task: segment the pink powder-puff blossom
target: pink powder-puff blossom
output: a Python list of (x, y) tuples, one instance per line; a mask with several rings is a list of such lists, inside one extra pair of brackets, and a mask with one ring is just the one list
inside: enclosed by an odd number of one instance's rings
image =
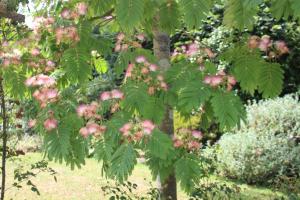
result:
[(154, 72), (158, 70), (158, 66), (154, 64), (150, 64), (149, 69), (149, 70)]
[(190, 141), (188, 144), (188, 149), (191, 150), (196, 150), (200, 148), (201, 148), (201, 144), (199, 142), (195, 141)]
[(193, 130), (192, 132), (192, 136), (197, 139), (201, 139), (203, 136), (201, 131)]
[(68, 9), (63, 9), (63, 11), (61, 13), (61, 17), (65, 19), (70, 19), (71, 17), (71, 11)]
[(40, 54), (40, 50), (37, 48), (35, 48), (31, 50), (31, 55), (34, 56), (38, 56)]
[(87, 4), (86, 4), (82, 2), (81, 2), (76, 5), (77, 11), (78, 14), (83, 16), (86, 15), (88, 7)]
[(37, 122), (37, 120), (35, 119), (30, 119), (28, 122), (28, 127), (31, 128), (35, 127), (35, 126)]
[(126, 135), (128, 135), (130, 130), (131, 130), (132, 126), (132, 124), (131, 123), (127, 123), (123, 125), (119, 130), (122, 134), (123, 132), (123, 136), (125, 134)]
[(52, 118), (48, 119), (44, 121), (44, 126), (47, 131), (52, 131), (52, 130), (57, 128), (58, 123), (56, 119)]
[(149, 134), (147, 135), (151, 134), (155, 127), (155, 126), (152, 121), (148, 120), (144, 120), (146, 121), (143, 121), (141, 125), (142, 125), (143, 131), (144, 129), (145, 134)]
[(88, 137), (90, 133), (89, 132), (88, 128), (86, 127), (82, 127), (79, 131), (79, 132), (84, 138)]
[(227, 79), (229, 84), (231, 85), (235, 85), (237, 82), (235, 78), (236, 77), (230, 76), (228, 76)]
[(283, 41), (276, 41), (275, 44), (276, 49), (278, 50), (281, 55), (284, 54), (290, 53), (289, 52), (289, 51), (288, 47), (287, 47), (285, 42)]
[(111, 97), (111, 93), (108, 91), (104, 91), (106, 92), (102, 92), (100, 96), (100, 99), (103, 101), (109, 100), (113, 97)]
[(122, 99), (124, 96), (123, 92), (122, 92), (119, 90), (115, 89), (111, 91), (111, 97), (115, 99)]
[(183, 146), (183, 141), (179, 139), (176, 139), (176, 137), (173, 141), (173, 145), (175, 148), (179, 148)]
[(146, 62), (146, 58), (143, 56), (140, 56), (136, 57), (136, 62), (138, 63), (142, 63)]

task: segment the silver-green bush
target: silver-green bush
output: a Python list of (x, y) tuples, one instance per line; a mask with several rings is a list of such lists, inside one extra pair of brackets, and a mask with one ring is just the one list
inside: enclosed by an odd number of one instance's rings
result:
[(245, 132), (247, 133), (230, 134), (226, 134), (219, 140), (216, 158), (217, 156), (217, 165), (220, 171), (223, 175), (245, 181), (249, 183), (260, 182), (265, 182), (273, 179), (279, 176), (286, 175), (294, 175), (300, 173), (300, 146), (295, 144), (295, 141), (285, 136), (276, 136), (271, 134), (267, 135), (258, 135), (253, 132)]
[(261, 101), (257, 103), (253, 102), (252, 104), (247, 106), (247, 121), (242, 130), (244, 129), (253, 131), (258, 134), (265, 134), (269, 133), (276, 134), (284, 134), (289, 137), (300, 136), (300, 106), (299, 99), (298, 95), (287, 95), (282, 98), (278, 98), (271, 100), (267, 100)]

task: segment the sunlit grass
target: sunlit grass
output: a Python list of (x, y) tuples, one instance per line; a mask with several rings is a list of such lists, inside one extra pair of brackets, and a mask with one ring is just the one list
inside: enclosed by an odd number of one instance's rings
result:
[[(101, 176), (101, 167), (99, 163), (93, 159), (87, 159), (86, 165), (80, 169), (72, 170), (64, 165), (59, 163), (49, 162), (49, 167), (53, 168), (57, 173), (57, 183), (49, 173), (41, 173), (31, 179), (40, 191), (41, 195), (39, 196), (32, 192), (29, 187), (24, 184), (24, 187), (20, 189), (12, 188), (7, 191), (7, 199), (20, 200), (97, 200), (108, 199), (103, 196), (103, 193), (100, 188), (108, 183), (105, 178)], [(269, 189), (251, 186), (244, 184), (239, 184), (242, 190), (242, 194), (241, 195), (242, 199), (257, 199), (261, 200), (268, 199), (273, 199), (284, 194), (276, 193)], [(150, 186), (151, 176), (149, 169), (144, 164), (138, 164), (128, 180), (138, 185), (138, 193), (145, 193)], [(7, 187), (10, 187), (13, 182), (13, 170), (17, 167), (17, 163), (27, 166), (42, 159), (42, 155), (39, 153), (29, 153), (25, 156), (21, 156), (19, 161), (15, 162), (10, 160), (8, 163), (8, 173), (7, 178), (8, 180)], [(183, 200), (187, 199), (186, 195), (179, 189), (179, 199)], [(211, 177), (212, 180), (220, 178)], [(155, 180), (151, 185), (156, 185)], [(230, 184), (231, 182), (225, 181)]]

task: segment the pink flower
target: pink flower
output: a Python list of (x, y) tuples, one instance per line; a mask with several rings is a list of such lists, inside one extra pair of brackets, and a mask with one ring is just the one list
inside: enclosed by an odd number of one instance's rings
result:
[(37, 121), (36, 119), (30, 119), (28, 123), (28, 127), (31, 128), (32, 128), (36, 125)]
[(123, 33), (119, 33), (117, 36), (117, 40), (120, 42), (121, 41), (125, 38), (125, 34)]
[(129, 64), (127, 69), (126, 72), (125, 77), (131, 77), (132, 75), (132, 73), (134, 66), (133, 64)]
[(168, 86), (167, 83), (166, 83), (162, 81), (160, 84), (161, 88), (166, 91), (168, 90)]
[(150, 64), (149, 68), (151, 72), (152, 71), (154, 72), (158, 70), (158, 66), (154, 64)]
[(164, 77), (162, 75), (158, 75), (157, 78), (159, 81), (164, 81)]
[(194, 130), (192, 131), (192, 135), (194, 138), (201, 139), (203, 137), (202, 134), (202, 132), (201, 131)]
[(88, 128), (89, 134), (91, 134), (95, 133), (99, 131), (100, 127), (99, 125), (93, 122), (89, 122), (86, 126), (87, 130)]
[(272, 43), (271, 39), (270, 41), (270, 36), (266, 35), (264, 35), (263, 37), (262, 35), (261, 42), (260, 40), (259, 46), (258, 46), (261, 51), (267, 51), (268, 48), (271, 47)]
[(131, 123), (127, 123), (125, 124), (118, 130), (124, 134), (129, 132), (132, 127), (132, 124)]
[(201, 146), (201, 144), (199, 142), (195, 141), (190, 141), (188, 144), (188, 149), (191, 150), (196, 150), (200, 148)]
[(124, 96), (123, 92), (122, 92), (119, 90), (115, 89), (111, 91), (111, 97), (117, 99), (122, 99)]
[(88, 107), (88, 106), (83, 104), (79, 106), (78, 106), (76, 111), (77, 111), (78, 116), (83, 117), (85, 114)]
[(144, 75), (149, 73), (149, 70), (145, 67), (144, 66), (141, 70), (141, 73), (144, 74)]
[(11, 64), (9, 59), (3, 59), (2, 63), (4, 67), (7, 67)]
[(121, 51), (121, 44), (116, 43), (115, 48), (116, 53), (117, 52)]
[(145, 40), (145, 38), (144, 34), (138, 34), (136, 37), (138, 40), (143, 41)]
[(155, 126), (152, 121), (148, 120), (144, 120), (146, 121), (143, 121), (141, 125), (142, 125), (143, 131), (146, 133), (144, 134), (149, 134), (147, 135), (151, 134), (155, 127)]
[(79, 132), (84, 138), (88, 137), (89, 133), (90, 135), (88, 128), (84, 127), (82, 127), (79, 131)]
[(64, 9), (61, 13), (61, 17), (65, 19), (70, 19), (71, 17), (71, 11), (67, 9)]
[(50, 131), (57, 128), (58, 123), (56, 119), (52, 118), (48, 119), (44, 121), (44, 126), (47, 131)]
[(248, 42), (248, 46), (251, 50), (252, 49), (258, 48), (260, 39), (258, 36), (251, 36)]
[(179, 139), (174, 138), (176, 139), (173, 140), (173, 144), (175, 148), (179, 148), (183, 146), (183, 141)]
[(237, 82), (235, 78), (236, 77), (230, 76), (228, 76), (227, 79), (228, 79), (228, 83), (231, 85), (235, 85)]
[(35, 48), (31, 50), (31, 55), (34, 56), (38, 56), (40, 54), (40, 50), (37, 48)]
[(46, 65), (49, 67), (55, 67), (55, 63), (53, 61), (49, 60), (49, 62), (48, 60)]
[(140, 56), (136, 57), (136, 62), (139, 63), (144, 63), (146, 60), (147, 59), (143, 56)]
[(207, 48), (204, 49), (204, 50), (208, 57), (211, 58), (213, 58), (217, 55), (213, 53), (211, 49)]
[(211, 81), (210, 85), (214, 87), (217, 86), (222, 83), (223, 79), (223, 77), (219, 75), (215, 75), (217, 76), (213, 76), (211, 77)]
[(100, 98), (102, 101), (110, 100), (112, 97), (111, 98), (111, 93), (108, 91), (104, 91), (106, 92), (101, 93)]
[(85, 3), (81, 2), (76, 5), (77, 11), (78, 14), (83, 16), (86, 15), (88, 7)]
[(197, 54), (199, 50), (199, 45), (195, 43), (191, 43), (193, 44), (188, 45), (188, 51), (185, 53), (189, 56), (193, 56)]
[(276, 41), (275, 44), (276, 49), (278, 50), (280, 54), (285, 54), (289, 53), (289, 51), (288, 47), (287, 47), (285, 42), (283, 41)]

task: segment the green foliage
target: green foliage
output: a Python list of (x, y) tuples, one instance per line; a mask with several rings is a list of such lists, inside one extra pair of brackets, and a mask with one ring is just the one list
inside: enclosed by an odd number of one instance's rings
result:
[[(292, 13), (291, 2), (290, 0), (272, 0), (272, 2), (271, 11), (274, 17), (278, 20), (283, 17), (283, 18), (287, 19)], [(296, 5), (296, 3), (293, 3), (293, 5)]]
[(280, 94), (282, 90), (283, 80), (283, 70), (282, 70), (280, 65), (275, 63), (267, 63), (269, 64), (265, 64), (261, 69), (261, 71), (258, 79), (259, 81), (259, 90), (262, 94), (264, 98), (273, 97), (275, 97)]
[(202, 20), (206, 18), (206, 14), (210, 11), (213, 1), (209, 0), (210, 1), (204, 0), (180, 0), (180, 5), (182, 9), (182, 13), (184, 14), (184, 21), (188, 28), (190, 29), (197, 28), (201, 25), (202, 21)]
[(204, 83), (199, 82), (196, 80), (188, 82), (187, 82), (179, 92), (178, 97), (178, 102), (177, 107), (178, 111), (179, 111), (184, 114), (188, 114), (192, 112), (190, 111), (196, 110), (208, 100), (209, 100), (211, 93), (210, 88), (203, 84)]
[(285, 97), (268, 100), (263, 100), (258, 102), (254, 102), (246, 107), (247, 113), (247, 118), (246, 122), (242, 127), (242, 129), (249, 129), (253, 131), (257, 134), (263, 134), (261, 135), (272, 134), (274, 135), (281, 134), (291, 138), (297, 136), (299, 136), (300, 132), (300, 108), (299, 97), (296, 95), (286, 95)]
[(185, 191), (189, 192), (199, 183), (200, 179), (202, 176), (201, 170), (200, 161), (196, 155), (189, 154), (179, 159), (175, 164), (175, 172), (177, 180), (179, 181), (181, 186)]
[(75, 166), (80, 168), (85, 162), (86, 146), (85, 140), (78, 133), (83, 124), (82, 120), (78, 118), (76, 114), (67, 114), (65, 117), (60, 119), (61, 120), (57, 130), (53, 131), (50, 133), (46, 133), (44, 140), (44, 144), (46, 151), (47, 157), (51, 160), (53, 159), (60, 162), (64, 161), (69, 164), (73, 170)]
[(224, 24), (230, 27), (232, 27), (237, 28), (241, 30), (245, 28), (252, 29), (254, 21), (254, 17), (256, 14), (258, 10), (258, 5), (263, 2), (261, 1), (263, 0), (229, 0), (226, 6), (224, 17)]
[(234, 184), (233, 185), (226, 183), (209, 181), (209, 179), (207, 182), (203, 182), (198, 186), (196, 188), (192, 194), (190, 200), (205, 199), (224, 200), (226, 200), (235, 199), (241, 191), (241, 188)]
[(235, 95), (231, 93), (225, 92), (216, 92), (213, 96), (211, 100), (211, 104), (214, 112), (214, 114), (217, 120), (220, 124), (221, 128), (229, 129), (240, 123), (240, 119), (244, 117), (244, 113), (245, 114), (243, 105), (238, 96)]
[(137, 26), (141, 21), (143, 16), (144, 8), (144, 2), (146, 1), (134, 0), (117, 0), (116, 5), (116, 13), (117, 19), (120, 24), (120, 26), (126, 30), (131, 30)]
[(71, 48), (65, 51), (63, 56), (62, 59), (62, 64), (63, 68), (68, 76), (69, 80), (73, 83), (81, 83), (85, 82), (90, 78), (92, 73), (92, 69), (91, 65), (87, 63), (90, 59), (90, 54), (86, 51), (83, 49), (76, 47), (78, 48)]
[(24, 98), (26, 93), (28, 90), (25, 85), (24, 83), (26, 79), (25, 73), (23, 71), (11, 69), (8, 69), (4, 71), (3, 70), (4, 87), (7, 94), (8, 95), (14, 98), (18, 99), (22, 99)]
[(245, 132), (234, 134), (226, 134), (218, 141), (217, 158), (218, 166), (221, 173), (229, 177), (245, 181), (249, 183), (259, 182), (262, 183), (267, 183), (268, 181), (276, 179), (278, 176), (291, 175), (297, 176), (300, 172), (299, 166), (300, 162), (299, 156), (300, 150), (300, 146), (295, 144), (292, 140), (285, 136), (264, 135), (260, 136), (252, 132)]
[(245, 46), (237, 46), (237, 47), (230, 49), (221, 56), (226, 59), (226, 60), (232, 62), (233, 66), (232, 73), (240, 83), (242, 90), (247, 92), (253, 95), (257, 88), (259, 92), (261, 92), (264, 98), (274, 97), (280, 94), (282, 90), (283, 78), (283, 71), (280, 65), (276, 63), (271, 63), (266, 61), (262, 59), (260, 53), (257, 51), (251, 51)]
[(180, 12), (178, 4), (176, 1), (170, 1), (161, 5), (160, 9), (159, 10), (159, 25), (161, 29), (169, 33), (173, 33), (175, 30), (175, 29), (179, 27), (180, 23)]
[(112, 177), (121, 182), (125, 181), (132, 172), (137, 162), (137, 153), (132, 144), (122, 144), (116, 151), (112, 156), (110, 162), (111, 164), (108, 172), (110, 177)]
[(172, 141), (169, 136), (164, 133), (163, 133), (156, 129), (152, 134), (152, 135), (146, 147), (149, 152), (151, 155), (163, 160), (166, 160), (168, 155), (169, 155), (170, 151), (174, 151), (173, 145)]

